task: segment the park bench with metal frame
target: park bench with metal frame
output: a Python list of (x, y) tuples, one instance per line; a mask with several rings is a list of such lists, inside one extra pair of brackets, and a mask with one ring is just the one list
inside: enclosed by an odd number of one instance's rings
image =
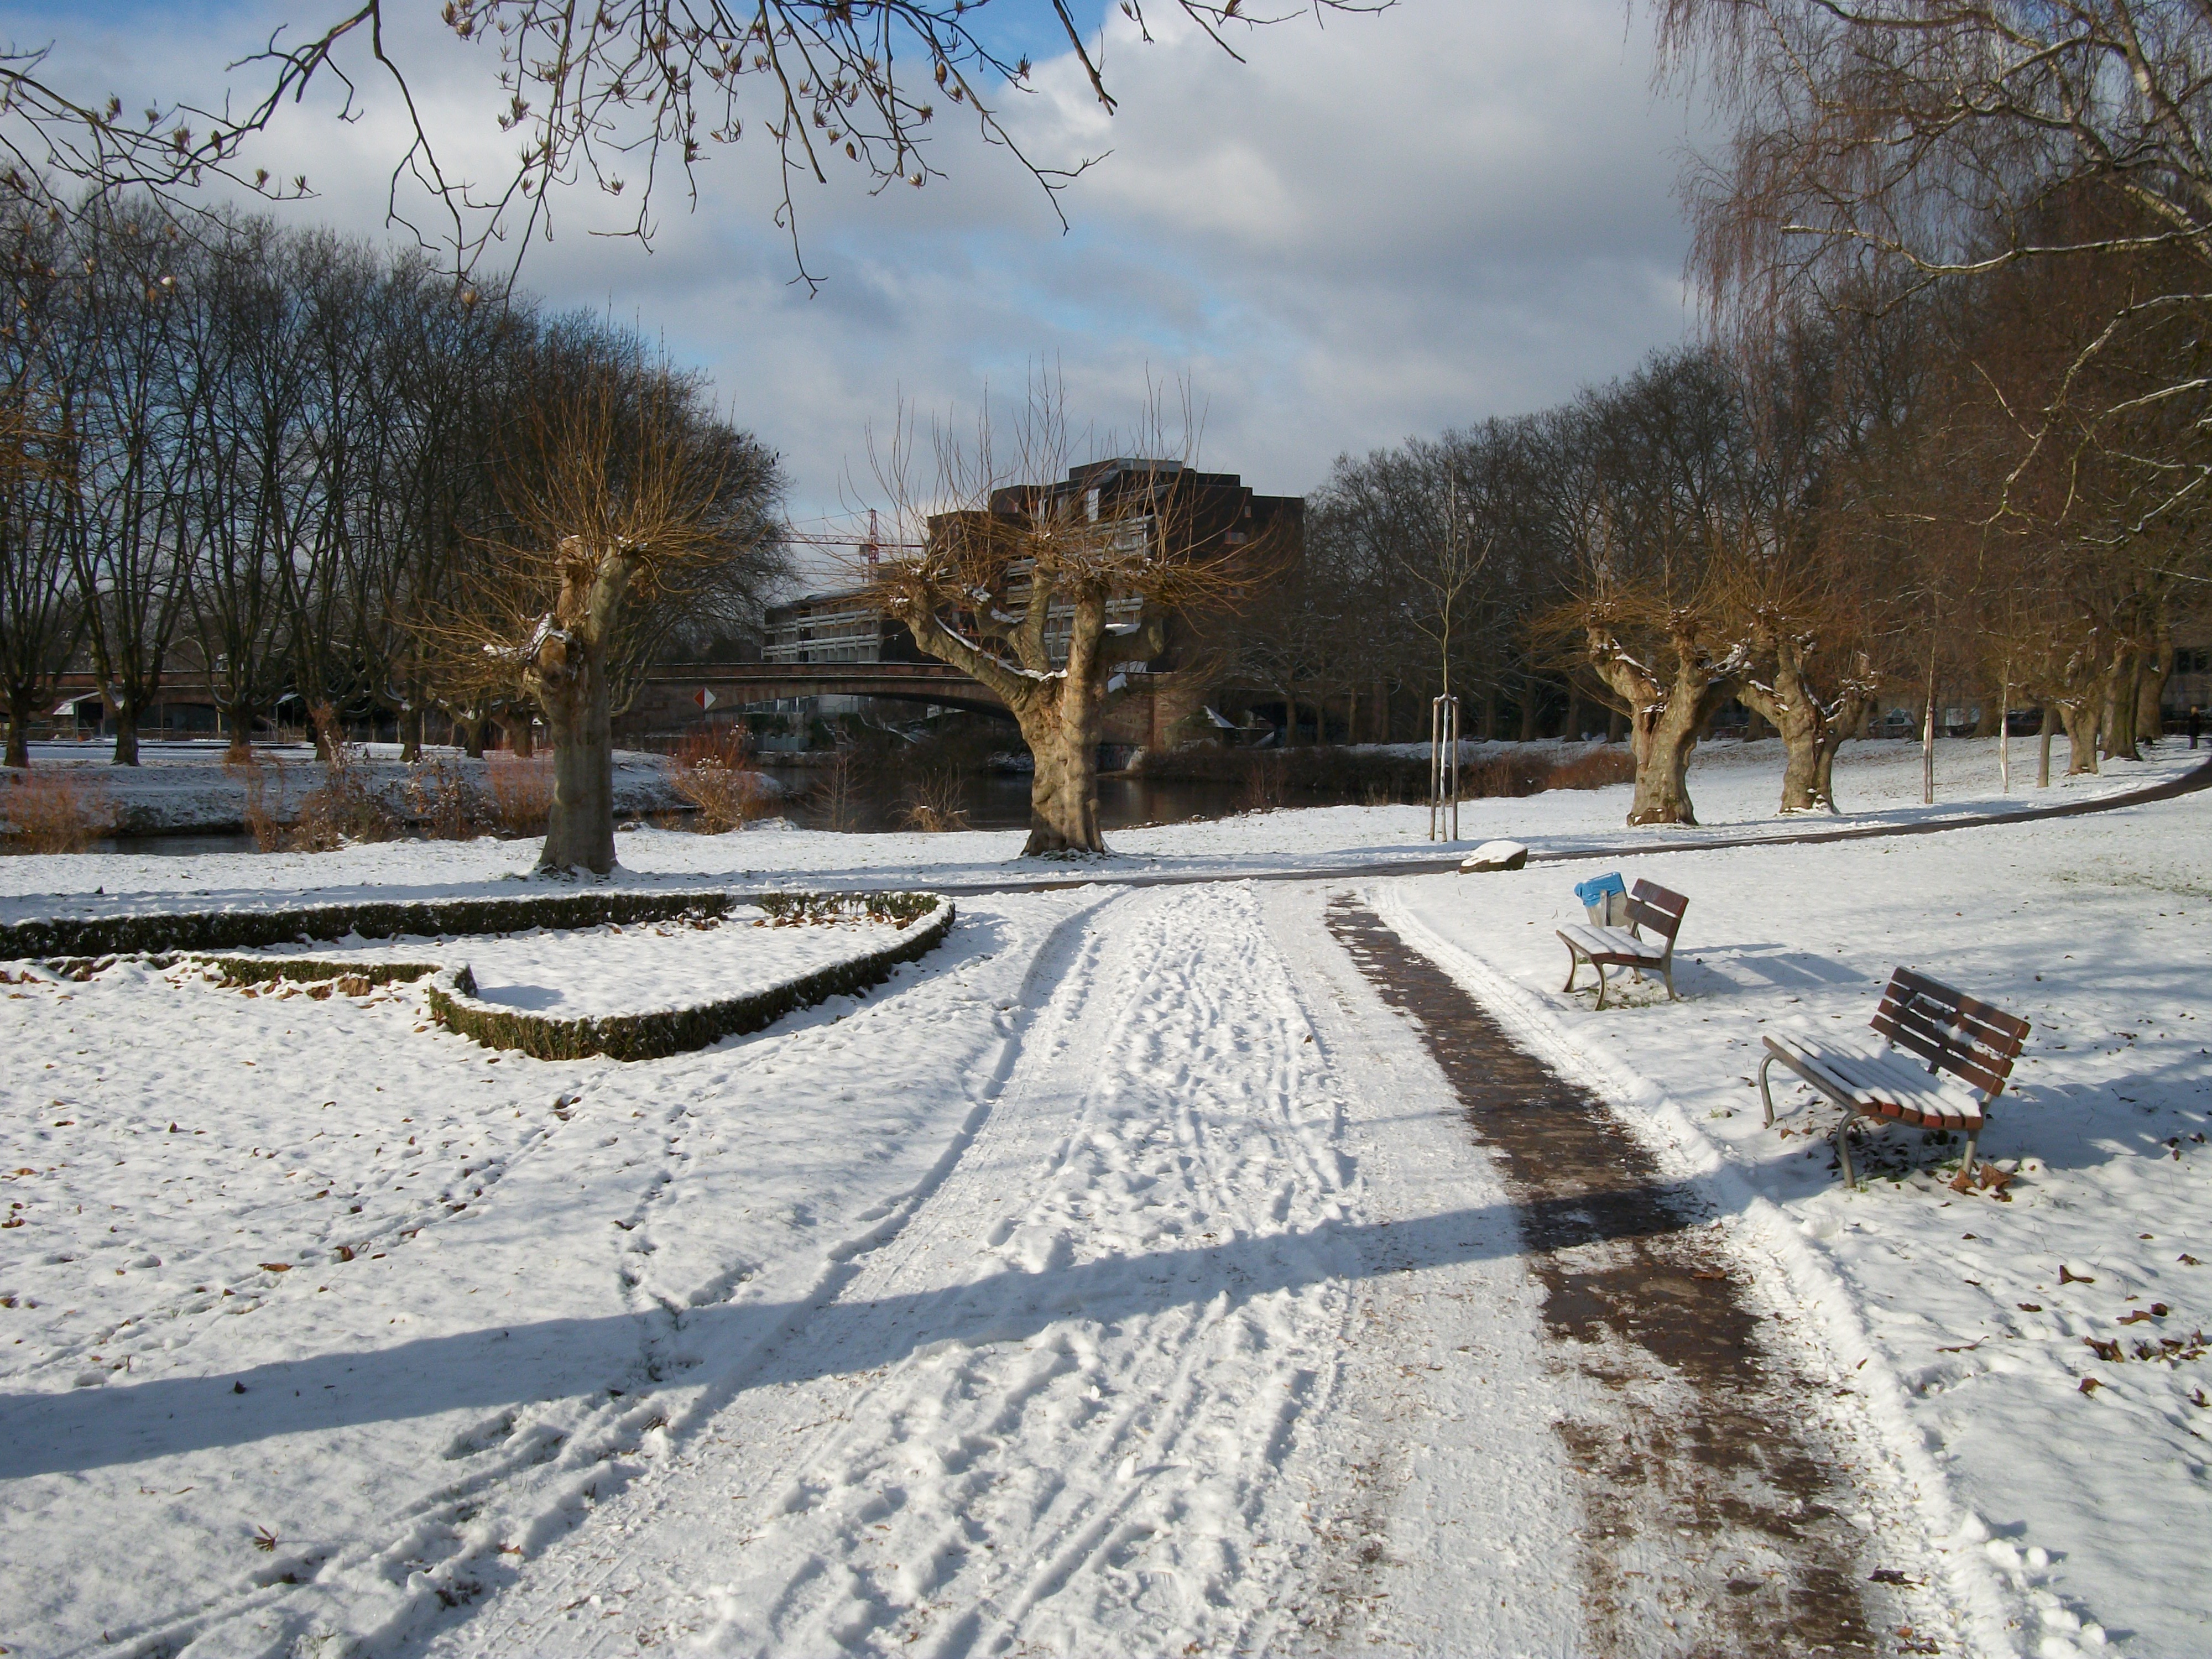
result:
[(1870, 1024), (1884, 1042), (1879, 1049), (1781, 1032), (1766, 1035), (1758, 1082), (1767, 1126), (1775, 1121), (1767, 1073), (1777, 1060), (1845, 1110), (1833, 1139), (1846, 1184), (1856, 1184), (1847, 1137), (1853, 1120), (1888, 1121), (1966, 1133), (1966, 1144), (1958, 1182), (1962, 1187), (1972, 1178), (1978, 1141), (1990, 1103), (2002, 1091), (2029, 1030), (2028, 1022), (1905, 967), (1897, 968)]
[[(1607, 1006), (1607, 966), (1626, 967), (1638, 980), (1648, 970), (1662, 978), (1670, 1000), (1679, 1000), (1672, 981), (1672, 959), (1675, 939), (1688, 902), (1686, 896), (1640, 879), (1626, 899), (1624, 924), (1571, 924), (1556, 931), (1571, 954), (1570, 974), (1562, 991), (1571, 991), (1580, 967), (1587, 962), (1597, 974), (1598, 1010)], [(1638, 931), (1649, 928), (1650, 938)]]

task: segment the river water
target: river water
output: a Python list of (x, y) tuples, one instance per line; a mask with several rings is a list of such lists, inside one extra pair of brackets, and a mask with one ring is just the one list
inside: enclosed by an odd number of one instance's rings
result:
[[(785, 791), (775, 810), (800, 828), (875, 833), (908, 829), (915, 790), (912, 781), (890, 773), (854, 775), (840, 806), (824, 768), (781, 767), (766, 769)], [(1100, 822), (1107, 831), (1141, 825), (1222, 817), (1243, 809), (1243, 786), (1235, 784), (1107, 777), (1098, 781)], [(954, 775), (958, 805), (972, 830), (1027, 829), (1030, 781), (1027, 775), (972, 771)], [(172, 855), (252, 852), (256, 843), (244, 833), (185, 831), (152, 836), (103, 838), (91, 850), (105, 853)]]

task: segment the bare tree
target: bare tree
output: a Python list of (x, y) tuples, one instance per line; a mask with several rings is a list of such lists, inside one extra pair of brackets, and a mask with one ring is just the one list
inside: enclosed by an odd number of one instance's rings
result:
[[(441, 143), (415, 93), (437, 47), (416, 48), (407, 19), (388, 20), (383, 0), (344, 1), (289, 39), (284, 29), (235, 63), (222, 95), (184, 94), (140, 110), (52, 77), (44, 49), (0, 52), (0, 152), (15, 159), (9, 180), (58, 173), (109, 192), (148, 191), (174, 203), (215, 179), (277, 200), (311, 194), (306, 176), (256, 163), (256, 140), (314, 86), (334, 83), (343, 92), (343, 119), (357, 116), (363, 79), (382, 79), (399, 97), (405, 142), (391, 173), (390, 213), (467, 274), (488, 251), (511, 239), (518, 261), (536, 234), (550, 234), (551, 196), (578, 182), (635, 207), (627, 234), (650, 240), (655, 196), (676, 178), (696, 202), (697, 168), (711, 151), (755, 137), (780, 157), (785, 192), (775, 218), (799, 254), (795, 185), (845, 170), (877, 192), (941, 178), (931, 141), (939, 116), (963, 117), (985, 143), (1006, 149), (1051, 199), (1091, 161), (1057, 166), (1027, 154), (1004, 118), (1004, 98), (1032, 90), (1030, 60), (1006, 51), (981, 0), (614, 0), (582, 9), (564, 0), (451, 0), (441, 13), (447, 48), (495, 52), (504, 98), (497, 120), (517, 141), (517, 159), (504, 174), (468, 179)], [(1300, 12), (1380, 10), (1392, 0), (1302, 0), (1272, 9), (1240, 0), (1164, 0), (1235, 58), (1234, 37)], [(1055, 22), (1100, 106), (1112, 112), (1099, 42), (1056, 0)], [(1143, 0), (1125, 0), (1121, 10), (1145, 31)]]
[(8, 321), (0, 327), (0, 692), (5, 692), (9, 726), (4, 765), (28, 767), (28, 723), (52, 707), (60, 679), (83, 634), (83, 605), (69, 567), (68, 535), (73, 514), (77, 443), (67, 366), (76, 337), (71, 325), (67, 235), (59, 215), (20, 204), (0, 224), (0, 307)]
[(1555, 484), (1559, 514), (1575, 554), (1571, 597), (1551, 614), (1550, 626), (1579, 635), (1589, 665), (1628, 721), (1638, 768), (1630, 824), (1696, 823), (1686, 777), (1691, 753), (1714, 714), (1735, 697), (1750, 665), (1749, 646), (1731, 626), (1725, 589), (1715, 568), (1712, 525), (1727, 510), (1737, 480), (1731, 468), (1735, 408), (1723, 366), (1711, 353), (1691, 350), (1656, 356), (1635, 375), (1601, 393), (1586, 394), (1577, 409), (1560, 419), (1555, 440), (1568, 461)]
[(1193, 436), (1186, 405), (1182, 429), (1171, 441), (1156, 397), (1145, 426), (1121, 456), (1084, 468), (1059, 384), (1040, 378), (1010, 429), (1001, 432), (986, 407), (971, 442), (940, 428), (934, 434), (933, 474), (921, 477), (911, 422), (902, 417), (888, 453), (879, 457), (878, 481), (891, 501), (905, 550), (869, 574), (868, 590), (882, 611), (905, 624), (920, 650), (962, 671), (997, 695), (1012, 713), (1034, 763), (1030, 829), (1024, 855), (1106, 850), (1097, 817), (1097, 757), (1105, 708), (1127, 666), (1158, 657), (1173, 614), (1233, 606), (1243, 587), (1267, 579), (1284, 552), (1244, 538), (1240, 522), (1200, 513), (1200, 477), (1187, 463)]
[[(2179, 322), (2197, 337), (2212, 314), (2205, 279), (2212, 266), (2212, 45), (2202, 6), (2133, 0), (1665, 0), (1661, 39), (1678, 72), (1707, 74), (1737, 117), (1729, 155), (1693, 171), (1689, 185), (1698, 233), (1693, 261), (1717, 306), (1739, 323), (1767, 328), (1808, 295), (1835, 303), (1887, 306), (1942, 288), (1978, 287), (2030, 268), (2113, 267), (2102, 307), (2033, 398), (2010, 400), (2014, 428), (2007, 487), (2052, 449), (2066, 458), (2093, 447), (2144, 474), (2136, 521), (2181, 510), (2212, 481), (2203, 432), (2212, 390), (2195, 352), (2174, 354), (2149, 378), (2127, 386), (2095, 371), (2105, 359)], [(2145, 446), (2142, 414), (2166, 413), (2161, 441)], [(2008, 487), (1990, 511), (2015, 508)]]
[(485, 550), (469, 582), (477, 603), (453, 615), (444, 637), (486, 663), (503, 666), (543, 712), (550, 734), (555, 777), (551, 820), (538, 867), (605, 874), (614, 867), (611, 719), (634, 688), (639, 669), (684, 612), (757, 575), (777, 485), (774, 461), (754, 443), (703, 417), (692, 382), (642, 360), (634, 349), (624, 356), (583, 353), (528, 418), (502, 494), (511, 527)]

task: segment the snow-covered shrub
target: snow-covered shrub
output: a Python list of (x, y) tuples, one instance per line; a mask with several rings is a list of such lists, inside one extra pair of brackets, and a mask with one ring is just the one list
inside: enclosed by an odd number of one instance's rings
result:
[(82, 852), (112, 830), (116, 817), (113, 804), (98, 781), (82, 778), (70, 770), (40, 769), (0, 773), (6, 781), (0, 793), (0, 849), (21, 854)]
[(944, 940), (956, 921), (954, 905), (932, 894), (767, 895), (785, 906), (859, 912), (897, 924), (898, 937), (860, 955), (740, 995), (684, 1008), (635, 1014), (560, 1018), (482, 1000), (466, 967), (438, 972), (428, 980), (427, 1002), (438, 1022), (490, 1048), (519, 1050), (542, 1060), (566, 1060), (602, 1054), (623, 1061), (653, 1059), (702, 1048), (728, 1036), (759, 1030), (787, 1013), (879, 984), (902, 963), (918, 959)]
[(365, 938), (509, 933), (538, 927), (561, 928), (670, 920), (693, 915), (722, 915), (737, 899), (723, 891), (556, 892), (526, 896), (414, 902), (395, 901), (32, 921), (0, 927), (0, 960), (187, 951), (206, 952), (264, 947), (305, 939), (336, 939), (353, 932)]

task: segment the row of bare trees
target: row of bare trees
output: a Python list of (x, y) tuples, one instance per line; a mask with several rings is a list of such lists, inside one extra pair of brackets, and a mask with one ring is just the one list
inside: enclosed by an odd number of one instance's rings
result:
[[(1714, 90), (1735, 122), (1725, 149), (1690, 169), (1697, 286), (1712, 305), (1710, 338), (1562, 408), (1340, 463), (1308, 520), (1312, 572), (1252, 618), (1251, 672), (1294, 703), (1395, 682), (1473, 696), (1489, 735), (1500, 702), (1517, 705), (1525, 736), (1564, 676), (1570, 732), (1588, 696), (1630, 726), (1638, 755), (1634, 822), (1686, 821), (1688, 750), (1718, 708), (1740, 701), (1787, 739), (1784, 811), (1832, 805), (1832, 755), (1877, 696), (1912, 706), (1931, 728), (1940, 687), (1963, 690), (1989, 730), (2009, 707), (2040, 706), (2045, 736), (2063, 726), (2075, 770), (2138, 757), (2174, 662), (2176, 630), (2203, 625), (2212, 590), (2212, 31), (2201, 8), (2112, 0), (1671, 0), (1660, 11), (1668, 68)], [(1469, 603), (1460, 582), (1471, 550), (1483, 565)]]
[(542, 712), (560, 750), (573, 710), (523, 648), (561, 609), (575, 539), (628, 538), (590, 555), (652, 563), (667, 577), (640, 579), (603, 616), (601, 702), (618, 709), (640, 667), (680, 631), (690, 644), (748, 628), (783, 566), (775, 458), (720, 417), (698, 379), (672, 370), (627, 331), (439, 278), (422, 258), (240, 217), (190, 222), (94, 194), (74, 209), (50, 198), (15, 209), (0, 225), (0, 669), (9, 714), (9, 765), (25, 765), (27, 727), (53, 702), (64, 669), (90, 667), (112, 714), (118, 763), (135, 763), (140, 721), (167, 684), (204, 684), (239, 748), (284, 704), (304, 705), (325, 731), (342, 722), (396, 722), (410, 754), (419, 749), (426, 712), (441, 712), (477, 747), (488, 720)]
[[(1340, 462), (1309, 507), (1304, 570), (1249, 605), (1239, 623), (1243, 674), (1297, 707), (1338, 708), (1355, 732), (1358, 702), (1398, 689), (1461, 694), (1481, 736), (1578, 735), (1595, 721), (1627, 730), (1639, 761), (1632, 823), (1692, 821), (1685, 772), (1692, 747), (1723, 708), (1739, 702), (1785, 740), (1781, 811), (1833, 810), (1832, 760), (1881, 699), (1923, 711), (1943, 692), (1965, 688), (1990, 731), (2004, 708), (2037, 706), (2069, 733), (2075, 769), (2139, 755), (2173, 662), (2175, 628), (2206, 614), (2207, 547), (2193, 501), (2146, 500), (2165, 480), (2140, 460), (2172, 416), (2113, 456), (2104, 445), (2024, 443), (2018, 410), (2051, 399), (2106, 307), (2094, 268), (2027, 267), (1980, 289), (1904, 295), (1852, 312), (1801, 313), (1786, 329), (1658, 354), (1634, 374), (1557, 408)], [(2158, 374), (2166, 340), (2101, 353), (2097, 374)]]

